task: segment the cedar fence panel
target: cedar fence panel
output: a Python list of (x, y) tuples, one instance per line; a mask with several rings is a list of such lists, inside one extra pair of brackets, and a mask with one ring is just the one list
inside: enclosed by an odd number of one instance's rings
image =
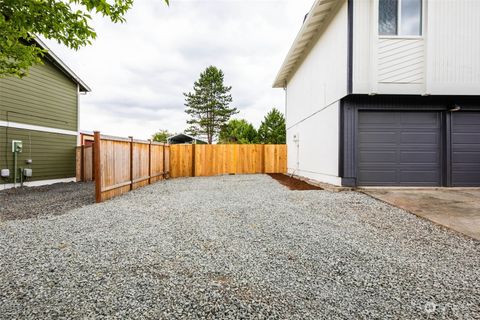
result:
[(130, 191), (167, 178), (206, 176), (212, 176), (226, 174), (287, 173), (287, 145), (238, 145), (234, 144), (222, 145), (166, 145), (154, 142), (106, 136), (102, 136), (99, 132), (95, 132), (93, 148), (77, 150), (77, 156), (80, 151), (84, 163), (82, 176), (85, 177), (85, 170), (89, 171), (86, 159), (93, 156), (93, 175), (95, 179), (96, 201), (101, 202)]
[(171, 178), (183, 177), (204, 176), (212, 176), (226, 174), (245, 174), (268, 173), (287, 173), (287, 149), (286, 145), (248, 145), (229, 144), (225, 145), (174, 145), (170, 146)]
[(131, 136), (129, 139), (105, 136), (101, 136), (99, 132), (95, 132), (94, 137), (94, 169), (95, 183), (96, 201), (101, 202), (135, 189), (163, 179), (167, 173), (164, 169), (168, 167), (164, 164), (164, 155), (169, 147), (149, 141), (134, 140)]
[(80, 181), (86, 182), (93, 181), (93, 146), (89, 145), (89, 146), (84, 145), (76, 147), (76, 178), (77, 182)]

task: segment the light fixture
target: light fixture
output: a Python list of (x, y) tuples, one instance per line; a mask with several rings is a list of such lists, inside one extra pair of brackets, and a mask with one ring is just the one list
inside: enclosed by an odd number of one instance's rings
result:
[(461, 109), (461, 107), (459, 105), (455, 104), (451, 106), (450, 106), (448, 110), (451, 112), (453, 112), (460, 111)]

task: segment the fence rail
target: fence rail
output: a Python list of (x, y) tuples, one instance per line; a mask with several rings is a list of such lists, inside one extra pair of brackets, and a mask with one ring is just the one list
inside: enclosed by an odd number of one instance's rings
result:
[[(82, 162), (93, 156), (93, 175), (95, 182), (95, 196), (98, 203), (130, 191), (167, 178), (211, 176), (226, 174), (284, 173), (287, 171), (287, 145), (168, 145), (150, 141), (136, 140), (131, 137), (123, 138), (102, 135), (95, 131), (93, 147), (88, 150), (84, 146), (76, 152)], [(89, 164), (82, 163), (81, 178), (86, 178), (85, 169), (89, 170)]]

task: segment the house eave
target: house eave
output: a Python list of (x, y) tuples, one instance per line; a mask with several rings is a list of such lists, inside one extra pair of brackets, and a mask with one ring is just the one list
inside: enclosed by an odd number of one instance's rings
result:
[(273, 88), (285, 88), (288, 82), (295, 72), (299, 64), (308, 52), (308, 50), (320, 31), (330, 19), (329, 18), (335, 11), (334, 9), (337, 3), (343, 0), (315, 0), (315, 1), (293, 43), (278, 73), (273, 84)]

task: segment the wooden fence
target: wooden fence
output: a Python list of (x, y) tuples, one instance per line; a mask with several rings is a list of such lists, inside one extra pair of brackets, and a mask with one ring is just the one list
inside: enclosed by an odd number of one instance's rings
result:
[(212, 176), (226, 174), (284, 173), (287, 171), (287, 145), (167, 145), (150, 141), (136, 140), (132, 138), (121, 138), (102, 135), (95, 131), (93, 149), (89, 150), (84, 146), (76, 152), (82, 163), (82, 178), (86, 178), (85, 169), (90, 165), (86, 164), (93, 154), (93, 175), (95, 182), (96, 201), (101, 202), (143, 186), (168, 178), (206, 176)]
[(107, 136), (103, 136), (98, 132), (94, 132), (94, 159), (93, 164), (95, 180), (95, 185), (96, 201), (101, 202), (135, 189), (166, 178), (168, 177), (169, 167), (169, 146), (164, 144), (150, 141), (135, 140), (131, 137), (127, 139)]
[(226, 174), (244, 174), (267, 173), (286, 173), (287, 169), (287, 149), (286, 145), (250, 145), (229, 144), (225, 145), (171, 145), (170, 164), (171, 162), (170, 173), (171, 178), (184, 177), (211, 176)]
[(77, 146), (76, 162), (77, 160), (76, 167), (76, 178), (77, 182), (80, 181), (86, 182), (93, 181), (94, 177), (93, 176), (93, 145), (83, 145), (78, 147)]

